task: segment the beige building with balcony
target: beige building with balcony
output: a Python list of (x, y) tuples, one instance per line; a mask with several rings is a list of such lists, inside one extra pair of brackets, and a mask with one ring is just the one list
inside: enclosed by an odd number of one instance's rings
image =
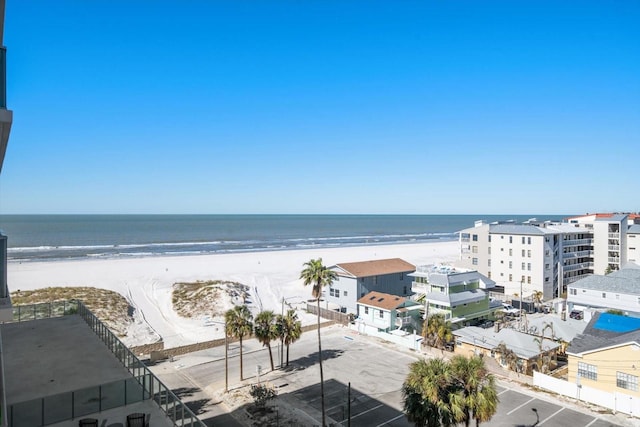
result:
[(477, 270), (505, 288), (505, 295), (521, 295), (527, 297), (538, 291), (543, 293), (543, 298), (547, 300), (561, 296), (569, 284), (593, 274), (603, 274), (610, 270), (618, 270), (627, 263), (630, 254), (637, 260), (637, 244), (629, 245), (628, 241), (640, 240), (638, 236), (640, 230), (629, 221), (640, 221), (640, 216), (633, 214), (593, 214), (569, 218), (564, 222), (540, 221), (533, 219), (519, 225), (514, 222), (502, 222), (488, 223), (477, 220), (473, 227), (459, 231), (460, 257), (457, 265)]

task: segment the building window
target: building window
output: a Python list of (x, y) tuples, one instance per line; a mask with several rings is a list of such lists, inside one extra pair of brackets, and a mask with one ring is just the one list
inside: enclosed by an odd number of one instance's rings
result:
[(373, 279), (373, 285), (376, 286), (378, 281), (377, 279), (379, 278), (376, 276), (374, 276)]
[(549, 256), (550, 255), (550, 251), (549, 250), (545, 250), (545, 256)]
[(570, 288), (569, 291), (570, 295), (577, 295), (577, 290), (574, 288)]
[(348, 296), (348, 291), (344, 290), (346, 291), (343, 291), (343, 296), (346, 296), (344, 297)]
[(488, 254), (491, 254), (491, 248), (489, 245), (488, 250)]
[(525, 275), (522, 275), (521, 278), (521, 282), (524, 282), (525, 280)]
[(530, 259), (531, 255), (531, 250), (528, 250), (527, 253), (527, 257), (529, 257)]
[(490, 268), (491, 264), (491, 259), (488, 259), (488, 265)]
[(403, 295), (406, 295), (407, 293), (407, 287), (405, 286), (403, 286)]
[(531, 263), (527, 263), (527, 270), (530, 271), (531, 271)]
[(526, 263), (522, 262), (521, 267), (522, 270), (525, 270), (525, 264)]
[(339, 299), (340, 294), (339, 289), (330, 288), (330, 296), (333, 297), (338, 297)]
[(383, 310), (379, 310), (379, 316), (380, 318), (384, 318), (384, 312)]
[(522, 244), (526, 243), (525, 242), (525, 238), (526, 237), (522, 236)]
[(522, 249), (522, 257), (525, 257), (525, 251), (526, 250)]
[(509, 236), (509, 243), (512, 243), (513, 241), (513, 240), (512, 236)]
[(509, 261), (509, 269), (512, 269), (513, 262), (511, 261)]
[(489, 270), (487, 277), (490, 279), (491, 279), (491, 273)]
[(491, 242), (491, 235), (488, 235), (488, 242)]
[(367, 314), (369, 313), (369, 309), (368, 307), (364, 307), (364, 313)]
[(473, 234), (472, 236), (472, 240), (474, 241), (478, 241), (478, 236), (477, 234)]
[(509, 252), (509, 256), (512, 256), (513, 255), (513, 251), (510, 247)]
[(550, 279), (549, 277), (545, 277), (545, 283), (548, 283)]
[(400, 273), (400, 281), (403, 281), (404, 277), (404, 273)]
[(602, 294), (602, 298), (605, 299), (606, 299), (606, 292), (603, 292)]
[(512, 278), (512, 274), (509, 274), (509, 281), (510, 281), (514, 280)]
[(633, 375), (628, 374), (621, 372), (616, 372), (616, 383), (617, 387), (629, 390), (636, 391), (638, 390), (638, 377)]
[(527, 276), (527, 283), (530, 284), (531, 284), (531, 276)]
[(545, 270), (549, 270), (549, 264), (545, 264)]
[(531, 244), (531, 237), (528, 237), (527, 239), (527, 243), (530, 244)]
[(578, 377), (586, 378), (597, 382), (597, 366), (589, 364), (582, 362), (578, 362)]
[(472, 258), (472, 263), (473, 265), (477, 265), (478, 263), (478, 258)]
[(472, 253), (478, 253), (478, 247), (476, 246), (472, 246)]

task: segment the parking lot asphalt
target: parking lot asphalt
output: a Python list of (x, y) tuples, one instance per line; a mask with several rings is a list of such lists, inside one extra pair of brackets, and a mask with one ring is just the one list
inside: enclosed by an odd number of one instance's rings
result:
[[(400, 351), (391, 344), (336, 326), (323, 329), (322, 337), (325, 386), (325, 405), (327, 422), (335, 426), (347, 426), (349, 415), (353, 427), (412, 426), (402, 411), (401, 386), (408, 372), (410, 363), (425, 356), (419, 352), (408, 350)], [(576, 403), (563, 401), (548, 393), (539, 393), (508, 381), (497, 380), (500, 402), (497, 412), (490, 421), (480, 425), (500, 427), (619, 427), (640, 426), (640, 420), (598, 413)], [(291, 359), (289, 368), (264, 373), (261, 378), (279, 388), (278, 398), (304, 415), (307, 421), (304, 425), (320, 425), (321, 406), (317, 349), (317, 335), (304, 333), (300, 341), (291, 346)], [(181, 356), (168, 370), (179, 369), (182, 378), (189, 379), (188, 387), (198, 386), (207, 392), (224, 390), (224, 359), (217, 358), (203, 363), (206, 358), (201, 354)], [(268, 351), (250, 342), (246, 347), (253, 349), (245, 354), (245, 381), (238, 383), (237, 354), (230, 361), (230, 389), (258, 382), (255, 366), (269, 367)]]

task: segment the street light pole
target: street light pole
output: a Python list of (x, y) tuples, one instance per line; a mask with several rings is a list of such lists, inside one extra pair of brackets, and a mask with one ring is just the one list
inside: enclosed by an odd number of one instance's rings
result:
[(225, 393), (228, 392), (228, 337), (226, 321), (225, 322)]

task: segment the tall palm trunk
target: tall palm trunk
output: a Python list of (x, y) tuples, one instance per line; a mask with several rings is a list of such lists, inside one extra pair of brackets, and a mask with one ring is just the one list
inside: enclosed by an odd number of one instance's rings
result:
[(272, 354), (272, 350), (270, 344), (271, 343), (268, 343), (268, 347), (269, 355), (270, 359), (271, 369), (273, 372), (275, 370), (274, 365), (273, 357)]
[(286, 366), (289, 366), (289, 346), (291, 345), (287, 344), (286, 355)]
[(240, 381), (244, 380), (243, 379), (243, 346), (242, 344), (243, 340), (241, 335), (239, 339), (240, 349)]
[(319, 359), (320, 376), (321, 398), (322, 424), (322, 427), (326, 427), (325, 418), (325, 402), (323, 378), (322, 357), (321, 337), (320, 328), (320, 296), (318, 296), (317, 301), (317, 327), (318, 337)]

